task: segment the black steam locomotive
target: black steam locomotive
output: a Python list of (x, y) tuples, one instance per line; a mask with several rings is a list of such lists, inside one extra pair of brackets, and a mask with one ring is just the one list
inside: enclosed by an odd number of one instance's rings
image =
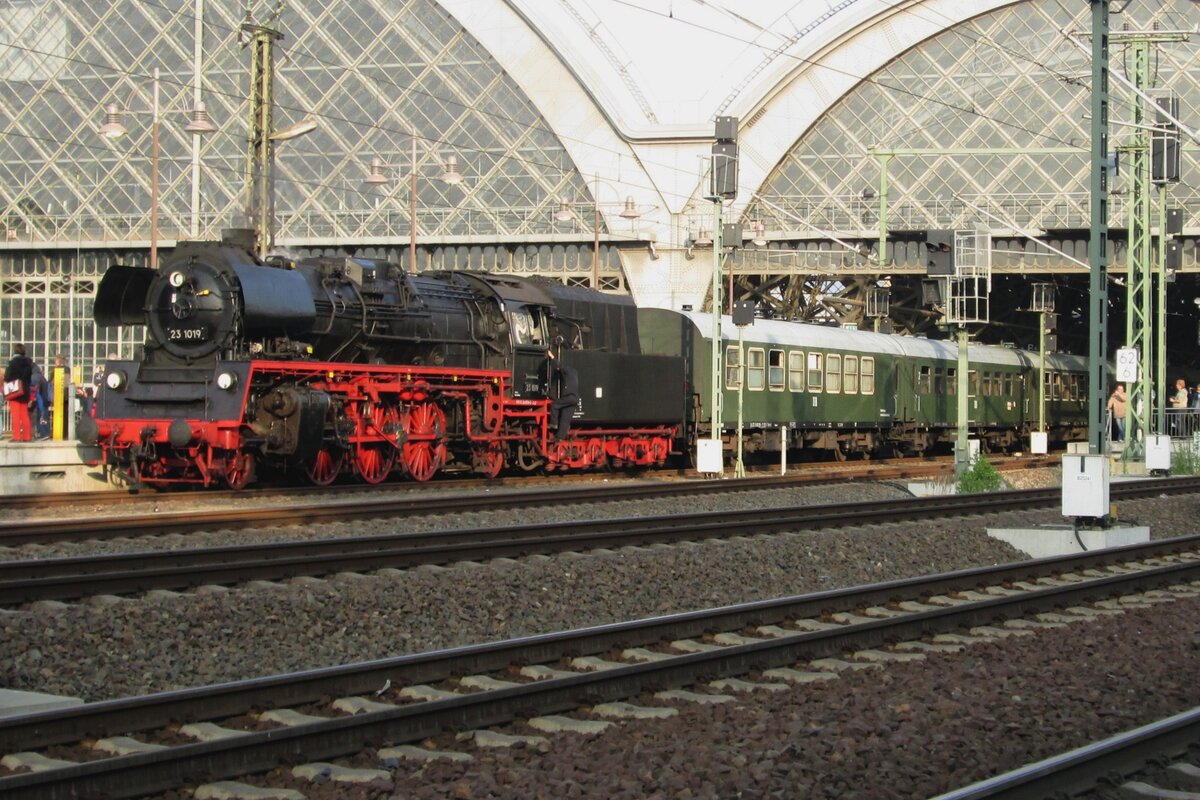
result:
[[(245, 248), (230, 242), (183, 243), (154, 270), (116, 265), (101, 280), (94, 309), (97, 325), (146, 325), (144, 355), (140, 360), (108, 362), (93, 414), (79, 425), (80, 440), (100, 446), (105, 464), (134, 483), (246, 486), (264, 469), (298, 472), (322, 486), (348, 472), (371, 484), (399, 475), (424, 482), (443, 470), (469, 470), (492, 477), (505, 468), (573, 470), (662, 464), (682, 439), (685, 414), (684, 358), (641, 353), (636, 309), (631, 299), (539, 280), (472, 272), (408, 273), (392, 262), (335, 256), (261, 262)], [(580, 397), (569, 438), (557, 443), (548, 428), (549, 408), (557, 393), (546, 351), (552, 348), (580, 374)]]

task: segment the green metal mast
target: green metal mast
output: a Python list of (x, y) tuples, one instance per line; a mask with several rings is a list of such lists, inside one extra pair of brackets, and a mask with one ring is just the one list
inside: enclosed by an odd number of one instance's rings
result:
[[(1125, 455), (1143, 454), (1146, 438), (1153, 432), (1166, 433), (1165, 402), (1168, 389), (1166, 381), (1165, 325), (1166, 275), (1163, 246), (1159, 248), (1157, 291), (1154, 282), (1155, 264), (1151, 221), (1154, 194), (1151, 161), (1152, 106), (1148, 103), (1146, 91), (1152, 84), (1152, 47), (1158, 43), (1186, 41), (1186, 34), (1170, 31), (1121, 31), (1112, 36), (1129, 43), (1133, 57), (1130, 81), (1134, 90), (1130, 110), (1134, 132), (1132, 144), (1119, 148), (1129, 154), (1130, 194), (1129, 208), (1128, 289), (1125, 346), (1137, 350), (1139, 355), (1139, 379), (1129, 387), (1126, 422), (1127, 438)], [(1159, 190), (1159, 231), (1165, 228), (1166, 183)]]
[(1089, 354), (1089, 397), (1088, 408), (1089, 430), (1089, 453), (1097, 455), (1104, 453), (1107, 386), (1105, 367), (1107, 356), (1106, 330), (1107, 326), (1108, 201), (1107, 162), (1108, 151), (1109, 45), (1109, 0), (1091, 0), (1092, 26), (1091, 158), (1090, 191), (1091, 220), (1089, 246), (1090, 275)]
[(711, 392), (712, 417), (711, 438), (715, 443), (713, 447), (718, 454), (723, 451), (723, 430), (722, 407), (723, 403), (722, 336), (722, 301), (721, 288), (723, 243), (723, 198), (717, 194), (711, 198), (713, 203), (713, 234), (712, 295), (712, 351)]
[[(1134, 135), (1134, 143), (1120, 149), (1128, 154), (1130, 185), (1128, 228), (1129, 232), (1127, 274), (1126, 346), (1138, 352), (1140, 370), (1138, 380), (1128, 387), (1125, 457), (1143, 453), (1146, 440), (1151, 433), (1151, 378), (1155, 374), (1155, 352), (1153, 346), (1153, 274), (1151, 269), (1150, 204), (1150, 160), (1148, 132), (1138, 128)], [(1132, 42), (1132, 61), (1131, 80), (1137, 89), (1144, 90), (1149, 80), (1150, 45), (1146, 39), (1137, 39)], [(1146, 111), (1143, 99), (1136, 93), (1132, 96), (1131, 113), (1133, 125), (1145, 125)]]

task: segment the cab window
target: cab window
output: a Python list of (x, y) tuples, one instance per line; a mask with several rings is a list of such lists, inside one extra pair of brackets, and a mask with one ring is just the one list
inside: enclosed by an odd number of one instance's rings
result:
[(509, 313), (510, 326), (514, 345), (539, 346), (545, 344), (545, 337), (540, 315), (523, 306), (511, 307)]

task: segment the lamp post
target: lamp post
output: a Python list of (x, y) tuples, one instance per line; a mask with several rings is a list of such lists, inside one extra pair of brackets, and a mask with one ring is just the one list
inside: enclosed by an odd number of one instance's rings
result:
[[(153, 72), (152, 83), (152, 107), (149, 112), (124, 109), (114, 102), (105, 106), (105, 121), (97, 132), (106, 138), (116, 139), (129, 132), (121, 120), (125, 113), (150, 113), (152, 117), (151, 197), (150, 268), (157, 269), (159, 202), (160, 108), (160, 70), (156, 67)], [(196, 106), (188, 112), (191, 118), (184, 128), (186, 132), (198, 135), (216, 132), (217, 128), (211, 121), (202, 103), (197, 101)]]
[[(591, 267), (591, 286), (595, 289), (600, 289), (599, 271), (600, 267), (600, 235), (601, 219), (599, 191), (601, 185), (607, 186), (619, 195), (615, 187), (595, 175), (592, 178), (593, 188), (593, 249)], [(640, 218), (641, 213), (637, 208), (633, 198), (630, 194), (621, 204), (622, 209), (618, 216), (623, 219), (632, 221)], [(576, 216), (571, 211), (572, 203), (560, 198), (559, 207), (554, 216), (555, 220), (561, 222), (569, 221)]]
[[(409, 167), (409, 214), (410, 224), (408, 273), (417, 274), (417, 139), (415, 134), (410, 136), (411, 141)], [(386, 186), (390, 181), (386, 172), (389, 165), (380, 156), (373, 156), (368, 173), (362, 182), (369, 186)], [(444, 163), (444, 169), (440, 178), (443, 183), (451, 186), (461, 184), (464, 179), (457, 169), (457, 158), (453, 155), (448, 155)]]

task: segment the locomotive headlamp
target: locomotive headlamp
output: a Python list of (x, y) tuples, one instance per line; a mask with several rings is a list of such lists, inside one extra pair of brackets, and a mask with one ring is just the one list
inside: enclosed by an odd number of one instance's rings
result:
[(237, 375), (231, 372), (221, 372), (216, 379), (216, 384), (220, 389), (228, 391), (236, 387), (237, 383)]
[(181, 271), (174, 271), (168, 276), (168, 281), (172, 287), (179, 288), (183, 286), (186, 280), (185, 274)]
[(116, 390), (123, 389), (127, 383), (127, 376), (122, 370), (113, 370), (106, 375), (105, 380), (105, 384), (109, 389)]

